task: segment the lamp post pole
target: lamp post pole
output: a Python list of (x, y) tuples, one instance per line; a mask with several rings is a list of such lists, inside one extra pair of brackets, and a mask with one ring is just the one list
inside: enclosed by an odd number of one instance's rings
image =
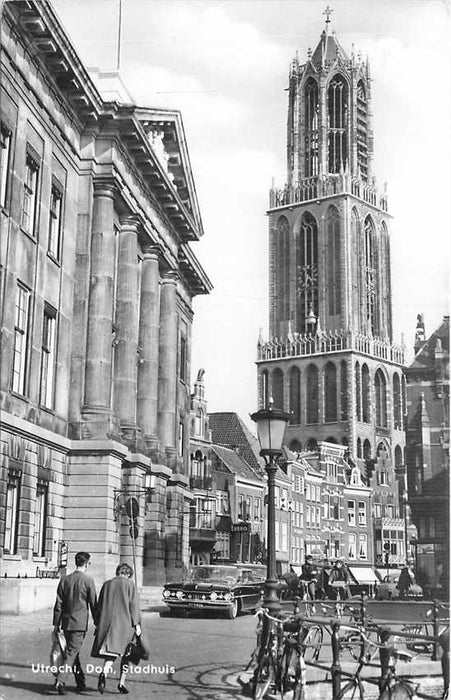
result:
[(276, 513), (275, 502), (275, 477), (277, 470), (277, 465), (272, 454), (266, 461), (265, 471), (266, 471), (268, 483), (268, 501), (267, 534), (268, 547), (266, 589), (264, 603), (270, 614), (277, 617), (281, 607), (277, 596), (278, 584), (276, 570), (276, 553), (275, 530), (275, 517)]

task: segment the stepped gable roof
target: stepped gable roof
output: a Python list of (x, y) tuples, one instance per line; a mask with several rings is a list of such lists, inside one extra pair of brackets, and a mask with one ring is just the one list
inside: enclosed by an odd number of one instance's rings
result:
[(228, 469), (231, 473), (235, 473), (239, 477), (243, 478), (247, 480), (258, 481), (263, 483), (264, 481), (263, 477), (258, 474), (252, 469), (250, 467), (237, 451), (233, 449), (219, 445), (212, 444), (212, 450)]
[(450, 332), (449, 323), (449, 316), (445, 316), (441, 324), (422, 345), (408, 369), (431, 368), (435, 366), (437, 361), (437, 350), (441, 351), (445, 356), (449, 357), (449, 336)]
[(209, 425), (212, 436), (212, 443), (230, 448), (238, 449), (239, 453), (253, 471), (259, 476), (264, 472), (264, 461), (259, 455), (260, 449), (258, 441), (235, 412), (218, 412), (216, 413), (209, 413)]
[(349, 59), (346, 52), (336, 37), (335, 32), (330, 35), (323, 31), (319, 42), (312, 56), (311, 60), (314, 64), (321, 65), (323, 56), (326, 62), (333, 63), (339, 55), (344, 61), (348, 61)]

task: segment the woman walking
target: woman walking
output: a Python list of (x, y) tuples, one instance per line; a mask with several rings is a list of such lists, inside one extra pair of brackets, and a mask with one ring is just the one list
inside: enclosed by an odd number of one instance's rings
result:
[(103, 671), (99, 674), (98, 685), (100, 693), (104, 693), (107, 675), (111, 672), (115, 660), (121, 656), (120, 680), (118, 686), (119, 692), (125, 694), (129, 692), (125, 685), (125, 679), (128, 666), (124, 657), (125, 649), (136, 633), (137, 638), (141, 635), (141, 617), (136, 589), (132, 580), (133, 570), (128, 564), (120, 564), (116, 570), (116, 577), (104, 583), (99, 595), (98, 606), (98, 621), (91, 656), (104, 659)]

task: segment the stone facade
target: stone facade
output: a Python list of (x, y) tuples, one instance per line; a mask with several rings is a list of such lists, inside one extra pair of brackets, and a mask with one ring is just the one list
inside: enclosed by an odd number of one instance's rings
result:
[[(211, 284), (190, 247), (203, 233), (181, 117), (177, 111), (138, 108), (128, 102), (105, 101), (77, 55), (50, 4), (31, 1), (2, 4), (1, 188), (0, 221), (1, 234), (2, 356), (0, 384), (2, 420), (0, 536), (2, 571), (7, 577), (34, 577), (38, 568), (50, 576), (67, 566), (72, 567), (75, 551), (88, 550), (92, 555), (92, 571), (99, 583), (113, 574), (119, 558), (136, 562), (138, 584), (156, 585), (181, 576), (188, 563), (188, 474), (190, 358), (193, 296), (210, 292)], [(132, 524), (126, 511), (134, 497), (139, 512)], [(137, 540), (131, 541), (130, 527), (137, 526)]]
[(423, 584), (437, 593), (443, 593), (449, 579), (449, 316), (445, 317), (440, 325), (430, 336), (426, 337), (423, 319), (419, 314), (415, 342), (415, 359), (406, 371), (408, 403), (406, 461), (408, 493), (408, 503), (411, 509), (412, 521), (416, 527), (415, 544), (418, 571), (423, 577)]

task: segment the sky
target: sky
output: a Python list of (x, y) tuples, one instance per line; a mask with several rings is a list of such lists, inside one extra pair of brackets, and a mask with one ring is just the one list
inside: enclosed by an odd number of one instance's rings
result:
[[(181, 110), (205, 234), (192, 248), (215, 287), (211, 295), (194, 298), (192, 380), (203, 367), (209, 411), (235, 411), (249, 424), (249, 413), (257, 409), (256, 349), (259, 332), (268, 338), (268, 194), (273, 178), (278, 187), (286, 182), (286, 136), (288, 72), (297, 50), (302, 63), (310, 46), (314, 51), (324, 27), (324, 0), (122, 0), (122, 26), (120, 46), (120, 75), (137, 105)], [(388, 182), (389, 211), (394, 217), (391, 229), (394, 343), (404, 339), (411, 362), (417, 313), (423, 313), (428, 336), (449, 312), (449, 279), (451, 176), (450, 44), (451, 4), (442, 0), (330, 0), (332, 29), (348, 54), (353, 47), (369, 58), (371, 70), (374, 143), (374, 170), (380, 190)], [(107, 70), (117, 69), (119, 0), (54, 0), (53, 4), (85, 64)]]

